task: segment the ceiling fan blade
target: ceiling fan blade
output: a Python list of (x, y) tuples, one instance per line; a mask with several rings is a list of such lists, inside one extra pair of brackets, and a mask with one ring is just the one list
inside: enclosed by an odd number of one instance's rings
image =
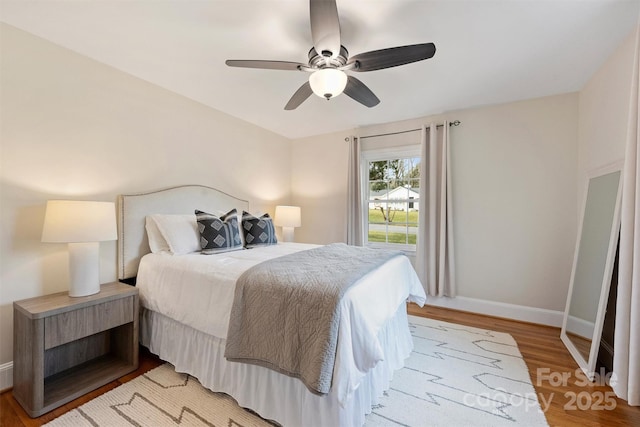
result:
[(283, 70), (298, 71), (300, 66), (305, 66), (304, 64), (293, 62), (281, 61), (259, 60), (225, 60), (226, 65), (233, 67), (254, 68), (262, 69)]
[(377, 97), (366, 85), (356, 78), (352, 76), (348, 76), (347, 84), (345, 88), (344, 93), (356, 101), (370, 108), (377, 105), (381, 102)]
[(366, 52), (354, 56), (350, 58), (349, 63), (357, 62), (357, 66), (352, 70), (361, 72), (378, 70), (407, 64), (431, 58), (435, 55), (436, 48), (433, 43), (418, 44), (396, 47)]
[[(310, 17), (312, 37), (315, 50), (319, 54), (323, 56), (328, 56), (337, 57), (340, 52), (341, 43), (340, 26), (336, 2), (335, 0), (310, 0)], [(331, 52), (330, 56), (327, 52)]]
[(296, 91), (286, 105), (284, 109), (287, 110), (294, 110), (306, 100), (313, 92), (311, 88), (310, 83), (307, 81)]

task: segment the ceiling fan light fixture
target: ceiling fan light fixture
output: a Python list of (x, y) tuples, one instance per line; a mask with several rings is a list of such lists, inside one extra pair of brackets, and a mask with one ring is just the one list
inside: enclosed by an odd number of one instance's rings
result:
[(326, 68), (313, 72), (309, 78), (309, 83), (314, 93), (318, 96), (328, 100), (341, 94), (345, 89), (347, 82), (347, 75), (343, 71), (333, 68)]

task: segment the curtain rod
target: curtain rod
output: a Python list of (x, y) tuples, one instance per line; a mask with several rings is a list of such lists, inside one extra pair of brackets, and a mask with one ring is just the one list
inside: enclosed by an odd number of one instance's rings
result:
[[(421, 131), (421, 128), (415, 128), (417, 129), (413, 129), (402, 131), (380, 134), (365, 136), (360, 137), (360, 139), (372, 138), (373, 137), (387, 136), (406, 133), (418, 131)], [(449, 123), (449, 127), (453, 126), (457, 127), (462, 123), (458, 120)], [(440, 128), (444, 126), (443, 124), (438, 124), (435, 128)], [(430, 126), (427, 126), (426, 129), (430, 129)], [(349, 140), (349, 137), (344, 140)]]

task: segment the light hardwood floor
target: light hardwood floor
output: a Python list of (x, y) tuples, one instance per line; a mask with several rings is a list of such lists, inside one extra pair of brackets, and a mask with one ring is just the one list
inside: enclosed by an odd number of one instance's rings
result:
[[(601, 406), (615, 406), (610, 410), (582, 410), (578, 407), (597, 407), (599, 396), (613, 396), (610, 387), (603, 385), (583, 384), (576, 374), (577, 365), (566, 350), (559, 337), (559, 329), (555, 328), (440, 308), (430, 307), (421, 308), (410, 304), (408, 313), (412, 314), (511, 334), (517, 342), (527, 365), (541, 404), (549, 403), (545, 413), (549, 426), (578, 426), (582, 427), (601, 426), (640, 426), (640, 407), (630, 407), (622, 400), (615, 398), (599, 402)], [(35, 419), (29, 418), (12, 396), (11, 392), (2, 393), (0, 397), (0, 425), (8, 427), (24, 427), (39, 426), (113, 388), (132, 379), (161, 364), (160, 360), (143, 349), (140, 353), (140, 366), (138, 370), (47, 414)], [(560, 379), (563, 374), (568, 378), (565, 384)]]

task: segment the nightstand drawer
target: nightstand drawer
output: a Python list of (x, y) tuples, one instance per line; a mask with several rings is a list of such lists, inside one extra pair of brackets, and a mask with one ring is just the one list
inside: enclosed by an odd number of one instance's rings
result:
[(125, 324), (133, 321), (134, 313), (134, 303), (135, 299), (133, 296), (128, 298), (118, 299), (45, 318), (44, 332), (45, 350)]

